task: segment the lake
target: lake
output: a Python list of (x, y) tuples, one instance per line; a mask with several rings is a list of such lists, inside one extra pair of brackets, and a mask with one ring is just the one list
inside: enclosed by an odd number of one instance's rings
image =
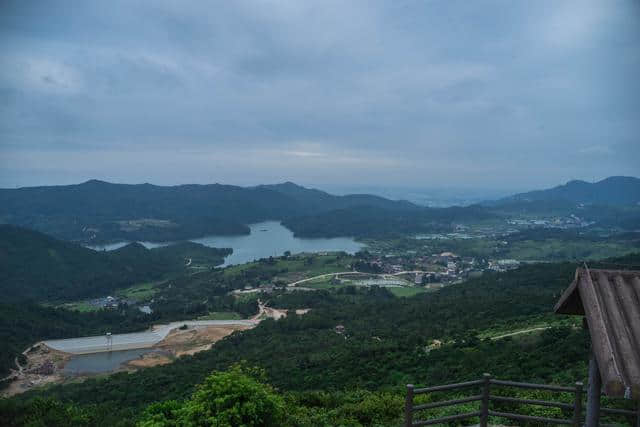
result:
[(96, 353), (89, 354), (75, 355), (67, 362), (62, 371), (66, 375), (104, 373), (115, 371), (125, 362), (136, 359), (145, 354), (157, 351), (156, 349), (146, 348), (144, 349), (137, 349)]
[[(329, 238), (302, 238), (294, 237), (293, 233), (279, 222), (275, 221), (268, 221), (249, 225), (251, 231), (250, 235), (230, 236), (207, 236), (189, 240), (211, 247), (223, 248), (228, 247), (233, 248), (233, 253), (225, 258), (223, 266), (242, 264), (262, 258), (266, 258), (270, 256), (282, 256), (286, 250), (292, 253), (307, 252), (311, 253), (335, 251), (342, 251), (352, 254), (363, 248), (364, 244), (357, 242), (352, 238), (347, 237)], [(127, 244), (129, 242), (119, 242), (113, 244), (89, 247), (96, 250), (114, 250)], [(170, 245), (173, 242), (139, 242), (148, 248)]]

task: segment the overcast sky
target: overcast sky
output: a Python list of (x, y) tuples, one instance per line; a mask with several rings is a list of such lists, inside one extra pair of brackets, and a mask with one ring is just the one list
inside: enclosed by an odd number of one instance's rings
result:
[(611, 175), (640, 175), (640, 1), (513, 1), (245, 1), (4, 1), (0, 2), (0, 187), (74, 183), (94, 178), (117, 182), (170, 184), (215, 182), (248, 185), (289, 180), (307, 185), (340, 185), (529, 189), (551, 186), (572, 179), (596, 180)]

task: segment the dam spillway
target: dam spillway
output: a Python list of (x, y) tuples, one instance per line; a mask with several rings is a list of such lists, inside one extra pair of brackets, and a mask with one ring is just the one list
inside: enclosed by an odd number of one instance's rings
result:
[(161, 341), (173, 330), (185, 325), (189, 327), (228, 326), (244, 326), (251, 327), (256, 325), (256, 322), (251, 320), (193, 320), (189, 321), (174, 322), (163, 325), (157, 325), (146, 331), (121, 334), (112, 334), (109, 338), (105, 335), (74, 338), (42, 341), (46, 346), (52, 349), (72, 354), (84, 354), (113, 351), (139, 349), (152, 347)]

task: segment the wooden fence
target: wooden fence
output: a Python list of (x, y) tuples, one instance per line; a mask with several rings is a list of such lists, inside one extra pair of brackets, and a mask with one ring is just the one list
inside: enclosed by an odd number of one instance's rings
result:
[[(572, 387), (568, 387), (497, 380), (492, 378), (490, 374), (484, 374), (483, 379), (474, 381), (423, 388), (414, 388), (412, 384), (407, 385), (407, 392), (405, 406), (405, 426), (410, 427), (431, 425), (478, 417), (481, 427), (486, 427), (490, 416), (499, 417), (522, 422), (532, 422), (578, 426), (582, 425), (583, 419), (583, 384), (579, 381)], [(540, 390), (573, 394), (573, 403), (528, 399), (500, 396), (491, 394), (493, 387), (511, 387)], [(552, 418), (497, 411), (491, 409), (491, 402), (496, 402), (553, 407), (571, 411), (572, 418)], [(422, 420), (414, 420), (414, 414), (418, 411), (457, 405), (471, 402), (480, 402), (480, 407), (478, 411)], [(479, 388), (481, 393), (457, 399), (414, 405), (414, 397), (420, 394), (464, 389)], [(601, 408), (600, 412), (604, 414), (626, 416), (635, 421), (640, 427), (640, 418), (637, 412), (628, 410), (618, 409)], [(608, 424), (599, 424), (604, 427)]]

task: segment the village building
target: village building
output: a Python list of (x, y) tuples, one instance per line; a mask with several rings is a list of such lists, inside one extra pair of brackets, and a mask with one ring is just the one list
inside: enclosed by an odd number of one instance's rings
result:
[(439, 261), (446, 264), (446, 263), (456, 261), (459, 257), (459, 256), (451, 252), (443, 252), (438, 255), (438, 257)]

